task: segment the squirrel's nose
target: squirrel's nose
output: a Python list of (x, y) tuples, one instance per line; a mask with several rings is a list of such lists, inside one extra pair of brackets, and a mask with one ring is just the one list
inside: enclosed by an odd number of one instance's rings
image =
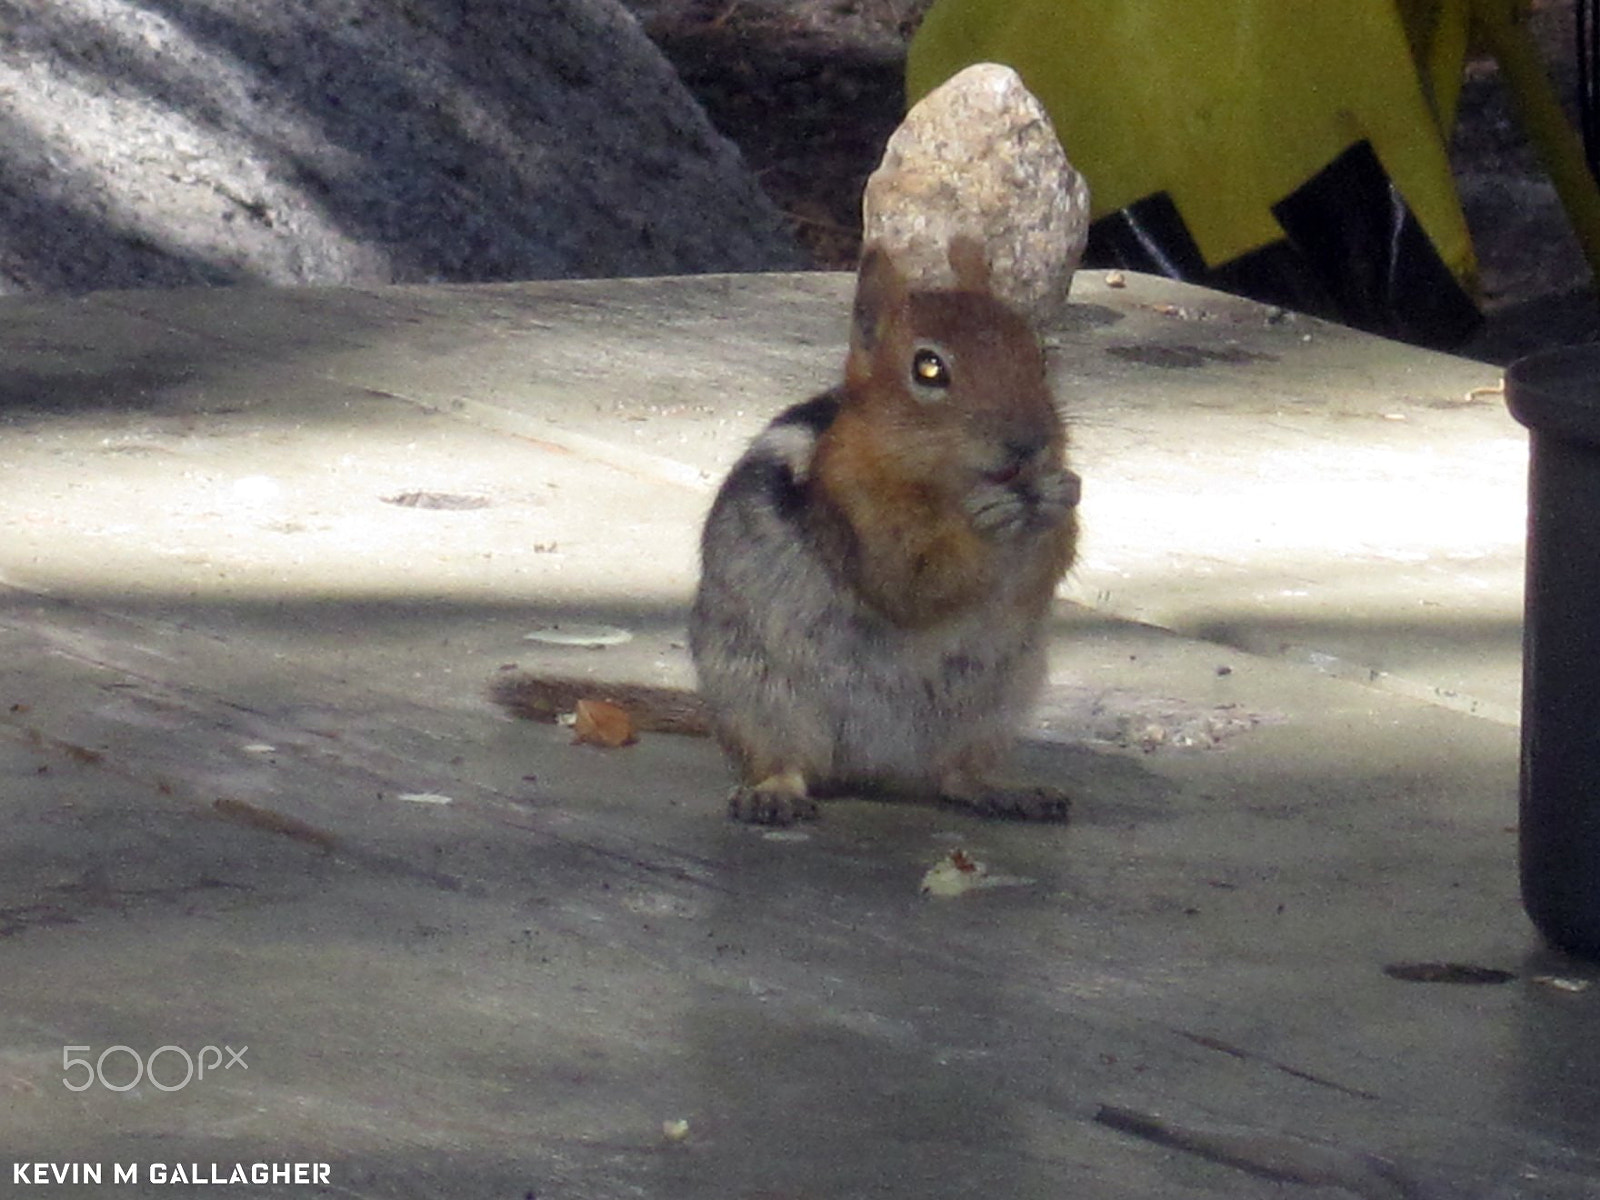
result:
[(1001, 441), (1002, 458), (999, 467), (990, 473), (991, 481), (1000, 484), (1006, 484), (1014, 481), (1022, 472), (1039, 458), (1049, 446), (1049, 438), (1039, 434), (1009, 435)]
[(1043, 434), (1029, 434), (1027, 435), (1008, 437), (1004, 442), (1004, 447), (1009, 459), (1020, 464), (1025, 463), (1042, 454), (1049, 445), (1049, 438)]

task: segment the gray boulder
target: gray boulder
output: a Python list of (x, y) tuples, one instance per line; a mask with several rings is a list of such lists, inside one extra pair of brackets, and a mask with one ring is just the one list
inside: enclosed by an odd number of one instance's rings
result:
[(799, 266), (794, 244), (731, 143), (719, 136), (635, 21), (613, 0), (0, 0), (0, 292), (237, 283), (361, 284), (764, 270)]
[(1086, 181), (1068, 160), (1045, 109), (1012, 68), (994, 62), (970, 65), (919, 100), (890, 138), (881, 163), (866, 184), (863, 209), (864, 242), (885, 245), (918, 287), (945, 288), (957, 285), (946, 251), (952, 237), (973, 236), (986, 248), (995, 294), (1032, 319), (1038, 328), (1049, 328), (1065, 315), (1071, 283), (1086, 246), (1091, 200)]

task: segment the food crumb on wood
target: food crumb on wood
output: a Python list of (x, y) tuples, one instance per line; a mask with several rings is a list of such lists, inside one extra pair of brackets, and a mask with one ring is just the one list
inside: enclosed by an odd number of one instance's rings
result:
[(1532, 982), (1555, 991), (1570, 993), (1577, 993), (1587, 990), (1591, 985), (1591, 980), (1549, 975), (1539, 975), (1532, 977)]
[(637, 739), (632, 719), (628, 712), (620, 706), (602, 700), (584, 699), (577, 702), (573, 724), (574, 742), (608, 748), (617, 748), (634, 743)]
[(987, 865), (974, 859), (963, 849), (958, 847), (952, 850), (925, 873), (921, 881), (920, 890), (922, 894), (944, 898), (960, 896), (982, 885), (988, 874)]

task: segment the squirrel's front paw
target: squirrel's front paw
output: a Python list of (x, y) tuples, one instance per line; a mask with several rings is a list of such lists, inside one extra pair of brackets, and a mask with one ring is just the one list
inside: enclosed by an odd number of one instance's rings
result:
[(816, 801), (808, 794), (803, 778), (796, 772), (786, 772), (763, 780), (755, 784), (741, 784), (730, 793), (728, 800), (728, 812), (731, 819), (752, 824), (775, 826), (788, 826), (798, 822), (817, 819), (820, 814)]
[(1061, 823), (1070, 819), (1071, 797), (1060, 789), (1041, 786), (1005, 786), (979, 785), (968, 789), (961, 789), (947, 793), (941, 797), (947, 803), (958, 806), (985, 817), (1018, 820)]

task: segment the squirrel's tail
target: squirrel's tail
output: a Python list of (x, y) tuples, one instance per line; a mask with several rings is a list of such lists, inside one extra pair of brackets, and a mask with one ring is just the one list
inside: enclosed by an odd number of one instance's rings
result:
[(491, 699), (517, 717), (555, 724), (562, 715), (573, 712), (580, 700), (605, 701), (626, 711), (637, 731), (708, 737), (712, 733), (708, 710), (700, 697), (690, 691), (662, 686), (608, 682), (582, 677), (541, 676), (511, 669), (500, 673), (490, 684)]

